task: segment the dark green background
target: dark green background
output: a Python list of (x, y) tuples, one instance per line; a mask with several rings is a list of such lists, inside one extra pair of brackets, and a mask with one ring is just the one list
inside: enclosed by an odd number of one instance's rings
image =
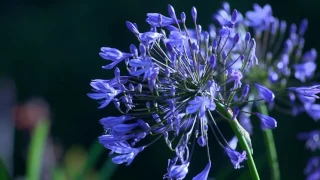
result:
[[(85, 0), (13, 0), (0, 2), (0, 75), (12, 78), (16, 82), (18, 101), (22, 102), (31, 97), (36, 96), (44, 97), (50, 104), (53, 116), (51, 133), (55, 141), (62, 143), (66, 149), (73, 144), (80, 144), (88, 147), (104, 131), (97, 121), (101, 118), (110, 115), (118, 115), (111, 106), (103, 110), (97, 110), (98, 104), (86, 96), (90, 89), (89, 83), (91, 79), (100, 78), (112, 78), (113, 71), (101, 70), (101, 66), (107, 63), (98, 56), (100, 47), (105, 46), (115, 47), (127, 52), (130, 43), (137, 43), (135, 37), (127, 29), (125, 25), (126, 20), (138, 23), (139, 29), (147, 30), (149, 26), (145, 23), (146, 13), (151, 12), (159, 12), (167, 14), (167, 3), (173, 4), (177, 12), (185, 11), (190, 18), (190, 10), (193, 5), (197, 7), (199, 20), (204, 28), (211, 22), (211, 13), (221, 7), (221, 1), (211, 0), (137, 0), (133, 1), (115, 0)], [(304, 179), (303, 169), (310, 155), (304, 148), (304, 144), (296, 139), (296, 133), (310, 130), (316, 126), (314, 122), (303, 115), (295, 118), (274, 114), (278, 121), (278, 128), (274, 131), (278, 150), (281, 170), (283, 179)], [(243, 12), (252, 9), (252, 2), (258, 2), (261, 6), (267, 3), (272, 4), (274, 15), (290, 23), (295, 22), (299, 23), (302, 18), (309, 18), (309, 28), (306, 35), (306, 45), (307, 49), (314, 47), (320, 51), (319, 25), (320, 21), (320, 1), (314, 0), (284, 0), (262, 1), (235, 0), (230, 2), (231, 7)], [(167, 159), (173, 156), (166, 148), (162, 140), (139, 154), (130, 167), (121, 166), (112, 179), (162, 179), (162, 175), (166, 173)], [(228, 159), (211, 137), (212, 163), (212, 169), (210, 176), (215, 177), (224, 166), (227, 170), (232, 168)], [(187, 180), (202, 170), (206, 163), (206, 158), (201, 148), (196, 150)], [(254, 157), (264, 159), (264, 148), (261, 135), (256, 127), (253, 139), (253, 144), (255, 152)], [(23, 175), (25, 171), (23, 160), (15, 158), (15, 175)], [(268, 179), (267, 164), (262, 160), (260, 164), (264, 165), (260, 172), (262, 179)], [(232, 171), (232, 179), (236, 179), (240, 175), (247, 172), (247, 167), (236, 171)], [(227, 137), (232, 137), (228, 126), (221, 125)], [(22, 140), (18, 133), (16, 137), (18, 147)]]

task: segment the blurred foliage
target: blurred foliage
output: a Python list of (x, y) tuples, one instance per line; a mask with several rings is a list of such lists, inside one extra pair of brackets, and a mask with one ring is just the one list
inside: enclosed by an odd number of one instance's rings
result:
[(38, 180), (40, 179), (41, 175), (43, 156), (44, 151), (45, 149), (46, 141), (48, 136), (49, 130), (49, 121), (47, 120), (40, 120), (37, 124), (34, 130), (32, 135), (30, 144), (29, 146), (27, 164), (27, 179)]
[(10, 179), (9, 176), (7, 169), (5, 165), (0, 158), (0, 179), (4, 180), (9, 179)]
[[(84, 162), (89, 158), (86, 150), (104, 132), (98, 121), (100, 118), (110, 115), (118, 115), (113, 107), (98, 111), (96, 102), (89, 99), (85, 94), (90, 91), (89, 83), (92, 78), (103, 78), (107, 79), (113, 77), (113, 71), (106, 71), (99, 68), (106, 63), (98, 55), (100, 47), (105, 46), (117, 47), (121, 50), (126, 51), (131, 43), (137, 43), (136, 38), (125, 28), (125, 21), (129, 20), (138, 24), (140, 29), (147, 30), (148, 26), (145, 22), (145, 15), (149, 12), (160, 12), (167, 14), (167, 4), (170, 3), (176, 8), (176, 12), (186, 11), (188, 17), (190, 14), (190, 9), (193, 5), (197, 7), (199, 14), (199, 20), (204, 28), (211, 22), (211, 14), (220, 7), (221, 1), (196, 1), (192, 0), (184, 1), (161, 1), (139, 0), (134, 1), (124, 0), (115, 1), (99, 0), (94, 1), (82, 0), (43, 0), (0, 1), (0, 20), (1, 24), (0, 33), (0, 63), (0, 75), (12, 77), (16, 83), (19, 102), (34, 96), (44, 97), (51, 107), (52, 113), (52, 120), (51, 135), (55, 143), (62, 144), (65, 159), (59, 161), (57, 167), (53, 172), (54, 179), (68, 179), (83, 167)], [(303, 115), (296, 118), (285, 117), (275, 113), (273, 115), (279, 120), (275, 135), (282, 175), (288, 179), (304, 179), (303, 171), (308, 155), (304, 149), (303, 142), (296, 141), (296, 132), (311, 130), (314, 124)], [(312, 0), (280, 0), (260, 1), (246, 0), (241, 1), (231, 0), (230, 4), (241, 12), (252, 9), (252, 3), (257, 2), (262, 5), (268, 3), (273, 7), (274, 14), (290, 23), (294, 22), (299, 23), (302, 18), (309, 18), (309, 28), (306, 35), (306, 48), (314, 47), (320, 51), (319, 27), (320, 17), (318, 12), (320, 5), (320, 1)], [(175, 155), (166, 148), (164, 141), (159, 141), (136, 157), (135, 161), (129, 167), (120, 166), (111, 179), (151, 179), (162, 176), (166, 172), (167, 164), (167, 159)], [(26, 173), (24, 161), (25, 156), (20, 155), (25, 145), (25, 134), (17, 131), (16, 135), (15, 160), (15, 176), (20, 176)], [(96, 159), (92, 169), (88, 170), (84, 177), (96, 178), (108, 176), (102, 172), (108, 165), (106, 150)], [(210, 174), (213, 178), (220, 171), (221, 166), (226, 166), (231, 169), (228, 158), (224, 156), (220, 148), (212, 148), (212, 170)], [(200, 172), (206, 163), (202, 149), (196, 148), (193, 162), (190, 166), (190, 176)], [(264, 151), (264, 147), (258, 127), (252, 140), (255, 151), (254, 158), (258, 158)], [(248, 170), (245, 166), (242, 170), (233, 171), (228, 177), (233, 180)], [(232, 134), (228, 126), (221, 124), (221, 129), (225, 132), (226, 136), (231, 138)], [(259, 171), (262, 177), (268, 177), (268, 172), (265, 167)], [(81, 145), (80, 149), (74, 148), (75, 143)], [(219, 147), (212, 139), (213, 146)]]
[(75, 178), (79, 180), (83, 179), (84, 175), (85, 174), (93, 168), (93, 167), (96, 163), (100, 157), (104, 150), (104, 147), (97, 142), (94, 142), (94, 143), (91, 147), (89, 154), (90, 155), (85, 157), (87, 157), (85, 161), (83, 161), (83, 162), (77, 171), (74, 171), (78, 173), (76, 173)]
[(96, 166), (97, 162), (101, 156), (103, 152), (104, 148), (98, 142), (94, 142), (89, 152), (87, 152), (85, 148), (81, 146), (73, 146), (68, 149), (63, 159), (63, 164), (59, 165), (54, 169), (53, 174), (53, 180), (68, 180), (66, 179), (82, 180), (86, 179), (91, 180), (108, 180), (112, 177), (113, 173), (116, 169), (117, 165), (114, 164), (110, 159), (106, 159), (100, 170), (96, 170), (95, 166)]
[(88, 160), (88, 154), (86, 150), (83, 147), (79, 146), (71, 146), (67, 151), (63, 159), (63, 164), (60, 165), (54, 169), (53, 175), (53, 179), (55, 180), (59, 180), (76, 179), (77, 175), (81, 172), (81, 179), (97, 180), (99, 178), (93, 168), (89, 170), (84, 172), (83, 168)]

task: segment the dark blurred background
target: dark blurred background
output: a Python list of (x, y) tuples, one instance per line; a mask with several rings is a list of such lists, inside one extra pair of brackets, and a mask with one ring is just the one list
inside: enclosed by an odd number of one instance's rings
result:
[[(135, 37), (126, 28), (125, 21), (129, 20), (138, 24), (140, 29), (148, 30), (148, 26), (145, 22), (147, 12), (160, 12), (167, 15), (167, 3), (173, 4), (177, 13), (184, 11), (190, 16), (190, 10), (192, 6), (197, 6), (199, 23), (205, 27), (212, 22), (211, 14), (220, 8), (222, 1), (214, 0), (164, 0), (160, 1), (150, 0), (119, 0), (115, 1), (101, 0), (90, 1), (86, 0), (5, 0), (0, 2), (0, 72), (1, 84), (4, 88), (4, 97), (8, 98), (10, 108), (5, 112), (14, 114), (9, 116), (10, 122), (15, 121), (8, 128), (15, 127), (14, 135), (8, 138), (6, 144), (0, 144), (0, 146), (14, 146), (13, 177), (24, 177), (26, 170), (26, 153), (33, 124), (32, 120), (25, 120), (29, 105), (33, 103), (37, 111), (34, 116), (44, 116), (50, 118), (50, 143), (55, 150), (54, 154), (55, 158), (53, 166), (60, 166), (66, 163), (66, 157), (68, 150), (73, 149), (80, 155), (73, 158), (78, 159), (85, 155), (99, 135), (103, 134), (103, 130), (98, 121), (100, 118), (117, 114), (111, 106), (103, 110), (97, 110), (98, 104), (85, 95), (91, 90), (89, 83), (91, 79), (100, 78), (107, 79), (113, 77), (113, 71), (102, 70), (101, 66), (107, 62), (98, 56), (100, 47), (105, 46), (115, 47), (123, 51), (127, 51), (131, 43), (137, 43)], [(310, 154), (304, 147), (304, 142), (299, 142), (296, 138), (297, 133), (313, 129), (317, 125), (303, 114), (295, 118), (288, 116), (280, 116), (275, 111), (274, 115), (278, 121), (278, 128), (274, 130), (282, 175), (283, 179), (304, 179), (303, 170)], [(272, 6), (274, 15), (290, 23), (300, 23), (303, 17), (309, 19), (309, 27), (306, 34), (306, 49), (313, 47), (320, 51), (319, 19), (320, 0), (276, 0), (268, 1), (236, 0), (229, 1), (232, 9), (236, 9), (241, 12), (251, 10), (254, 2), (264, 5), (268, 2)], [(161, 179), (167, 168), (167, 159), (173, 156), (167, 149), (163, 140), (159, 142), (139, 154), (131, 165), (127, 167), (123, 165), (118, 168), (111, 179)], [(246, 179), (247, 167), (234, 171), (228, 159), (222, 152), (216, 143), (212, 141), (213, 152), (212, 159), (213, 165), (209, 177), (214, 177), (226, 169), (231, 172), (229, 179), (236, 179), (240, 176)], [(253, 139), (253, 144), (255, 151), (254, 158), (258, 159), (258, 165), (262, 179), (269, 179), (268, 170), (264, 156), (264, 145), (262, 141), (262, 136), (256, 127)], [(205, 155), (195, 152), (188, 179), (199, 172), (206, 166)], [(107, 158), (106, 149), (95, 167), (97, 172)], [(228, 137), (232, 137), (227, 126), (223, 127)]]

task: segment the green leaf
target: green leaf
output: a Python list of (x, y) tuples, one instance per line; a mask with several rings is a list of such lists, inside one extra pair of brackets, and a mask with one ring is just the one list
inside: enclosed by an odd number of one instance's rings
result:
[(88, 159), (81, 171), (75, 176), (76, 178), (74, 179), (79, 180), (85, 179), (84, 178), (85, 174), (91, 170), (95, 164), (96, 164), (99, 159), (99, 158), (102, 154), (104, 150), (103, 144), (102, 146), (97, 140), (91, 147), (88, 155)]
[(0, 158), (0, 179), (2, 180), (6, 180), (10, 179), (7, 169), (2, 160)]
[(59, 167), (55, 167), (53, 170), (52, 177), (53, 180), (66, 180), (67, 178), (63, 169), (64, 168)]
[(32, 134), (31, 141), (29, 146), (27, 162), (27, 179), (34, 180), (39, 180), (41, 171), (43, 154), (47, 138), (49, 131), (49, 121), (47, 120), (40, 120), (34, 130)]
[(99, 172), (99, 179), (104, 180), (110, 180), (112, 176), (116, 170), (118, 166), (118, 165), (113, 163), (111, 159), (112, 158), (110, 158), (106, 160)]
[[(216, 110), (219, 114), (227, 119), (231, 127), (238, 139), (239, 143), (243, 150), (245, 150), (247, 153), (247, 163), (251, 174), (251, 178), (254, 180), (260, 180), (260, 178), (254, 161), (252, 155), (251, 149), (251, 145), (248, 144), (248, 139), (245, 138), (247, 138), (246, 135), (241, 127), (238, 122), (237, 119), (232, 120), (232, 115), (233, 117), (232, 110), (228, 108), (227, 108), (222, 104), (216, 101), (215, 102), (216, 106)], [(251, 139), (249, 142), (251, 143)]]

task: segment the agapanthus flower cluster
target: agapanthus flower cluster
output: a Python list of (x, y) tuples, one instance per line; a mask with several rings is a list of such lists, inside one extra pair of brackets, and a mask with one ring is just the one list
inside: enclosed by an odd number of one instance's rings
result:
[[(275, 98), (274, 93), (258, 79), (247, 78), (250, 70), (263, 68), (258, 61), (257, 44), (255, 39), (251, 37), (250, 33), (238, 28), (239, 21), (245, 26), (241, 21), (242, 15), (235, 10), (228, 16), (223, 16), (223, 22), (221, 27), (210, 26), (209, 31), (204, 31), (197, 21), (197, 10), (193, 6), (191, 13), (193, 28), (186, 28), (186, 14), (182, 12), (179, 19), (172, 6), (168, 5), (168, 16), (157, 13), (148, 13), (146, 21), (151, 27), (147, 32), (141, 31), (135, 23), (126, 22), (127, 28), (137, 37), (139, 44), (130, 46), (128, 51), (123, 52), (117, 49), (108, 47), (102, 47), (100, 54), (102, 58), (111, 62), (102, 68), (107, 70), (114, 69), (114, 78), (109, 80), (95, 79), (91, 83), (94, 92), (87, 95), (92, 98), (98, 100), (101, 104), (100, 108), (104, 108), (112, 102), (122, 115), (115, 117), (107, 117), (100, 120), (105, 130), (105, 134), (99, 137), (100, 142), (115, 155), (112, 159), (114, 163), (119, 164), (125, 163), (129, 166), (136, 156), (160, 138), (164, 139), (169, 149), (175, 152), (175, 156), (168, 160), (167, 172), (163, 177), (169, 179), (185, 179), (195, 146), (200, 146), (207, 150), (208, 162), (203, 171), (192, 179), (197, 180), (207, 179), (211, 166), (209, 143), (209, 136), (214, 137), (222, 148), (236, 169), (243, 166), (239, 165), (246, 159), (248, 151), (238, 152), (226, 139), (217, 124), (218, 120), (236, 121), (240, 112), (255, 115), (259, 118), (263, 129), (272, 129), (278, 127), (275, 118), (256, 112), (245, 112), (242, 107), (251, 102), (263, 101), (268, 102), (273, 102)], [(304, 91), (298, 88), (289, 89), (306, 98), (318, 94)], [(119, 63), (123, 63), (128, 71), (125, 75), (121, 75), (120, 68), (116, 67)], [(233, 118), (225, 117), (220, 108), (233, 115)], [(244, 129), (239, 125), (250, 145), (250, 137)], [(256, 92), (254, 97), (249, 100), (248, 96), (254, 92)], [(312, 89), (319, 89), (317, 86)]]
[[(288, 90), (286, 95), (278, 96), (275, 101), (268, 103), (270, 109), (274, 108), (292, 115), (296, 115), (302, 112), (306, 112), (315, 120), (320, 120), (320, 104), (316, 104), (316, 98), (306, 98), (293, 88), (287, 89), (289, 87), (301, 86), (301, 84), (310, 85), (315, 84), (314, 73), (315, 75), (317, 53), (314, 48), (304, 52), (304, 46), (305, 42), (304, 35), (307, 29), (308, 22), (305, 18), (298, 26), (292, 23), (289, 27), (286, 22), (273, 16), (271, 6), (268, 4), (262, 7), (255, 3), (252, 11), (245, 12), (245, 15), (238, 14), (237, 22), (234, 24), (236, 31), (244, 33), (248, 31), (251, 32), (251, 36), (255, 38), (255, 50), (256, 58), (259, 59), (259, 64), (248, 69), (244, 73), (244, 82), (249, 83), (253, 81), (258, 81), (264, 86), (276, 93)], [(228, 3), (223, 3), (223, 8), (213, 15), (213, 19), (221, 25), (229, 25), (230, 23), (226, 21), (232, 14)], [(242, 124), (246, 124), (249, 131), (251, 130), (251, 126), (247, 116), (241, 115), (240, 120)], [(319, 86), (315, 86), (312, 89), (319, 92)], [(251, 106), (244, 107), (250, 111)]]
[(306, 180), (319, 180), (320, 178), (320, 156), (315, 156), (313, 157), (309, 160), (305, 169), (304, 168), (304, 172), (307, 176)]
[[(299, 133), (298, 135), (298, 139), (305, 141), (306, 141), (306, 148), (312, 151), (313, 152), (320, 151), (320, 129), (316, 130), (314, 130), (310, 132)], [(307, 176), (306, 180), (316, 180), (320, 179), (320, 157), (318, 156), (314, 156), (310, 158), (304, 171), (304, 172)]]

